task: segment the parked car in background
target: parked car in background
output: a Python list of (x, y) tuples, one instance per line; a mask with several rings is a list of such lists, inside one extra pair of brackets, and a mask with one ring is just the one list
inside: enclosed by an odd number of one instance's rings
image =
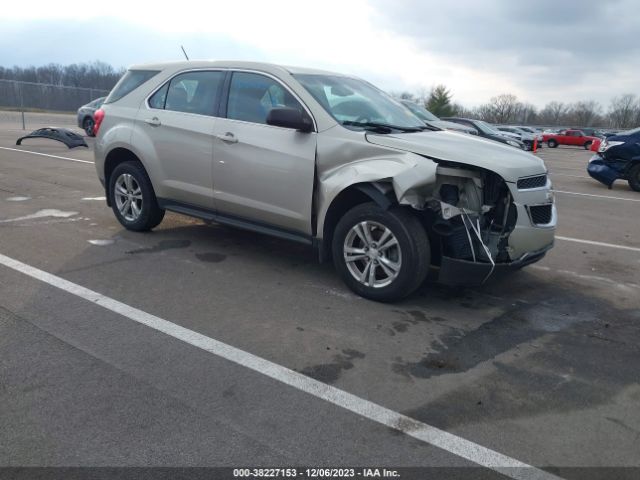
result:
[(440, 119), (424, 107), (416, 103), (409, 100), (401, 100), (401, 103), (407, 107), (412, 113), (422, 120), (425, 124), (446, 130), (451, 130), (469, 134), (478, 135), (477, 129), (458, 123), (446, 121)]
[(604, 133), (602, 130), (593, 128), (572, 128), (572, 130), (579, 130), (583, 132), (585, 136), (590, 136), (594, 137), (603, 138), (604, 137)]
[(616, 179), (620, 179), (627, 180), (631, 188), (636, 191), (640, 192), (640, 128), (621, 132), (615, 135), (602, 140), (597, 154), (592, 157), (587, 168), (587, 170), (590, 176), (611, 188)]
[(606, 132), (603, 132), (603, 133), (602, 137), (605, 138), (605, 139), (613, 136), (618, 135), (619, 132), (617, 131), (610, 131)]
[(486, 122), (479, 120), (456, 117), (448, 117), (442, 119), (444, 120), (461, 124), (473, 128), (477, 131), (479, 136), (525, 150), (524, 144), (514, 136), (510, 136), (505, 132), (500, 132)]
[(537, 135), (526, 131), (518, 127), (512, 126), (507, 126), (499, 125), (495, 127), (500, 131), (513, 134), (517, 136), (516, 138), (522, 142), (525, 146), (526, 150), (532, 151), (534, 147), (534, 140), (537, 146)]
[(95, 168), (116, 218), (127, 230), (146, 231), (158, 226), (167, 210), (293, 240), (315, 248), (321, 260), (333, 259), (335, 268), (349, 288), (361, 296), (380, 301), (397, 301), (422, 285), (431, 266), (438, 267), (437, 281), (452, 285), (484, 283), (493, 273), (516, 269), (540, 260), (553, 245), (557, 215), (545, 162), (528, 153), (477, 137), (428, 127), (408, 109), (366, 81), (350, 76), (309, 69), (248, 62), (185, 61), (132, 66), (110, 93), (96, 116)]
[(576, 130), (568, 129), (566, 130), (562, 130), (554, 134), (543, 134), (543, 139), (550, 148), (555, 148), (560, 145), (580, 146), (587, 150), (589, 150), (593, 142), (598, 139), (598, 137), (588, 136), (584, 134), (581, 130)]
[(542, 145), (543, 141), (543, 130), (540, 128), (536, 127), (520, 126), (516, 126), (516, 128), (517, 128), (528, 133), (530, 133), (534, 135), (537, 141), (539, 147)]
[(91, 137), (95, 136), (94, 131), (95, 119), (94, 117), (95, 111), (101, 107), (106, 97), (100, 97), (87, 104), (80, 107), (77, 112), (77, 121), (78, 127), (82, 128), (85, 131), (86, 135)]

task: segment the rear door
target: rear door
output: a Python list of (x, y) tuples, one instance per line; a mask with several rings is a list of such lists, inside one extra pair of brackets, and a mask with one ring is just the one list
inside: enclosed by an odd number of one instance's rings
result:
[(306, 111), (301, 103), (284, 84), (272, 77), (262, 73), (234, 71), (231, 77), (226, 94), (221, 117), (215, 122), (213, 179), (215, 204), (219, 214), (251, 221), (307, 235), (311, 235), (311, 214), (315, 167), (316, 133), (303, 133), (293, 129), (266, 125), (268, 111), (274, 107), (290, 107)]
[(221, 71), (190, 71), (176, 75), (153, 94), (139, 112), (138, 117), (139, 129), (141, 137), (135, 144), (146, 146), (145, 158), (155, 161), (154, 178), (158, 196), (165, 199), (211, 209), (214, 207), (212, 181), (213, 143), (212, 137), (216, 120), (214, 114), (217, 110), (225, 73)]

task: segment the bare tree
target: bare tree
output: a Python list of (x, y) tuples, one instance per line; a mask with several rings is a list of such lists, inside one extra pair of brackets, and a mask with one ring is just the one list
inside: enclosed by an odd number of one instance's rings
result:
[(634, 94), (628, 93), (612, 99), (610, 105), (608, 116), (611, 126), (621, 128), (630, 128), (637, 125), (638, 119), (640, 115), (640, 102)]
[(517, 114), (515, 119), (515, 123), (526, 125), (527, 124), (532, 124), (536, 123), (538, 115), (537, 110), (535, 106), (529, 103), (518, 103), (518, 109)]
[(566, 123), (566, 116), (571, 108), (562, 102), (552, 101), (545, 106), (540, 112), (538, 122), (544, 125), (552, 125), (557, 126)]
[(595, 101), (580, 101), (571, 105), (569, 118), (575, 126), (584, 127), (592, 126), (598, 118), (601, 111), (601, 107), (599, 103)]

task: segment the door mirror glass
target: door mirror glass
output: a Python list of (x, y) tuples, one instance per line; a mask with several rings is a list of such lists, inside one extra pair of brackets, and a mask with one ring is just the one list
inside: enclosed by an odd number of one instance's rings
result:
[(267, 115), (266, 122), (269, 125), (295, 129), (304, 132), (311, 132), (313, 128), (313, 125), (310, 118), (299, 109), (287, 107), (278, 107), (270, 109)]

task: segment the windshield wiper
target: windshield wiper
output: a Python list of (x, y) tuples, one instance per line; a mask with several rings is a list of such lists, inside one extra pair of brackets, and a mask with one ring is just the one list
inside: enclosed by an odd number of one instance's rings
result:
[(344, 125), (361, 127), (367, 129), (371, 129), (379, 132), (380, 133), (392, 133), (393, 131), (410, 132), (418, 132), (431, 128), (427, 126), (406, 127), (387, 124), (375, 122), (359, 122), (346, 120), (341, 123)]

